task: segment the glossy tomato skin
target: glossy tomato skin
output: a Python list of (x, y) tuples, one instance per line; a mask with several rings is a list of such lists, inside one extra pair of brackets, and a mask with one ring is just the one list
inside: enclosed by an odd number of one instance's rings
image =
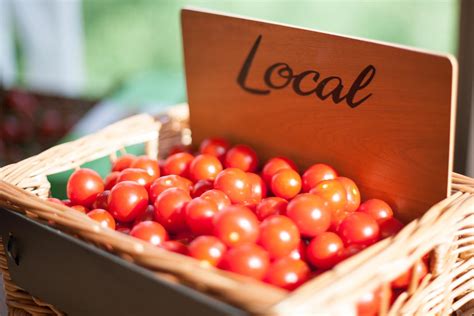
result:
[(222, 162), (224, 162), (226, 153), (230, 147), (230, 145), (228, 141), (224, 139), (220, 138), (208, 138), (201, 142), (200, 148), (199, 150), (201, 154), (207, 154), (212, 155), (216, 157)]
[(291, 169), (281, 169), (274, 174), (271, 180), (271, 189), (275, 196), (283, 198), (289, 200), (296, 196), (301, 190), (302, 185), (302, 181), (300, 176), (295, 170)]
[(87, 216), (101, 224), (99, 225), (105, 228), (109, 228), (115, 231), (116, 225), (115, 221), (113, 217), (110, 213), (103, 209), (93, 209), (87, 213)]
[(272, 215), (286, 215), (286, 209), (288, 205), (288, 201), (282, 198), (278, 197), (269, 197), (262, 200), (257, 206), (255, 212), (257, 218), (261, 221), (268, 217)]
[(202, 193), (200, 197), (214, 202), (217, 206), (218, 210), (221, 211), (228, 206), (231, 205), (231, 201), (227, 195), (222, 191), (216, 189), (212, 189)]
[(215, 215), (219, 211), (216, 202), (199, 197), (192, 200), (186, 205), (185, 210), (186, 224), (194, 234), (199, 235), (212, 235), (214, 227), (213, 224), (213, 219)]
[(189, 255), (189, 251), (187, 246), (183, 243), (179, 241), (173, 240), (169, 240), (162, 242), (160, 245), (160, 247), (169, 251), (177, 253), (184, 255)]
[(284, 289), (289, 290), (293, 290), (305, 282), (310, 278), (311, 272), (308, 266), (304, 261), (300, 260), (296, 260), (292, 258), (288, 257), (284, 257), (277, 260), (272, 263), (269, 268), (265, 278), (266, 282)]
[(208, 265), (212, 266), (216, 266), (219, 264), (223, 257), (227, 248), (219, 239), (213, 236), (203, 236), (198, 237), (191, 242), (188, 247), (190, 255), (194, 258)]
[(144, 213), (148, 205), (148, 193), (144, 187), (134, 182), (129, 181), (125, 181), (117, 184), (113, 187), (108, 198), (108, 209), (115, 219), (122, 222), (130, 222)]
[(313, 237), (325, 231), (329, 228), (331, 221), (331, 214), (326, 205), (324, 200), (320, 197), (309, 193), (304, 193), (297, 196), (289, 202), (287, 209), (286, 214), (297, 226), (302, 235), (308, 237)]
[(369, 199), (361, 204), (358, 211), (365, 213), (374, 218), (379, 225), (385, 221), (393, 217), (393, 213), (392, 209), (385, 201), (378, 199)]
[(95, 209), (103, 209), (107, 210), (108, 208), (108, 198), (110, 194), (110, 190), (105, 190), (97, 195), (96, 199), (93, 204), (92, 207)]
[(130, 168), (133, 161), (135, 160), (136, 156), (129, 154), (125, 154), (125, 155), (118, 157), (113, 163), (112, 167), (112, 171), (121, 171), (125, 169)]
[(186, 230), (186, 223), (185, 208), (187, 203), (191, 201), (191, 198), (188, 192), (178, 188), (171, 188), (164, 191), (159, 195), (154, 204), (155, 210), (155, 220), (160, 223), (171, 233), (177, 233)]
[(191, 162), (194, 158), (194, 156), (186, 152), (180, 152), (182, 153), (177, 153), (169, 156), (165, 161), (163, 167), (163, 171), (164, 175), (178, 175), (184, 177), (189, 177), (189, 167)]
[(338, 229), (338, 233), (341, 238), (346, 246), (354, 244), (368, 246), (378, 241), (380, 236), (380, 230), (378, 225), (376, 221), (370, 216), (364, 213), (360, 212), (355, 212), (348, 215), (340, 224)]
[(393, 218), (388, 219), (380, 224), (380, 235), (382, 239), (385, 238), (395, 235), (400, 231), (402, 230), (404, 226), (403, 223), (396, 219), (397, 218), (391, 217)]
[(153, 203), (160, 194), (167, 189), (172, 188), (179, 188), (188, 192), (191, 192), (193, 185), (191, 181), (183, 177), (175, 175), (168, 175), (159, 178), (154, 181), (151, 185), (149, 190), (150, 194), (150, 202)]
[(248, 201), (247, 202), (248, 204), (255, 205), (259, 203), (265, 196), (266, 198), (267, 191), (266, 186), (262, 178), (258, 175), (254, 173), (248, 172), (246, 173), (247, 177), (251, 187), (251, 195)]
[(128, 168), (121, 171), (120, 174), (117, 179), (117, 183), (119, 183), (125, 181), (131, 181), (141, 185), (148, 189), (153, 181), (153, 179), (145, 170), (136, 168)]
[(377, 316), (380, 308), (381, 300), (381, 289), (377, 289), (374, 291), (370, 291), (364, 294), (358, 299), (357, 304), (357, 316)]
[(342, 253), (344, 246), (342, 239), (336, 234), (332, 232), (323, 232), (311, 240), (306, 249), (306, 257), (311, 264), (315, 267), (321, 269), (329, 269), (333, 267), (342, 260)]
[(67, 185), (67, 195), (70, 200), (72, 204), (77, 205), (78, 204), (90, 208), (92, 204), (95, 200), (98, 194), (104, 191), (104, 185), (102, 179), (98, 173), (93, 170), (85, 168), (83, 168), (73, 172), (69, 178)]
[(214, 227), (214, 235), (217, 237), (229, 247), (235, 247), (247, 243), (254, 243), (257, 241), (259, 234), (259, 223), (254, 213), (246, 207), (241, 205), (231, 205), (216, 214), (213, 221)]
[(306, 254), (306, 250), (307, 246), (305, 241), (304, 240), (300, 240), (298, 247), (291, 252), (288, 257), (290, 257), (294, 259), (295, 260), (300, 260), (307, 261)]
[(317, 195), (323, 198), (327, 203), (332, 213), (339, 211), (343, 211), (346, 209), (347, 201), (346, 191), (344, 185), (336, 179), (332, 179), (330, 180), (324, 180), (318, 183), (315, 187), (310, 190), (310, 193)]
[(130, 167), (145, 170), (150, 177), (151, 177), (152, 181), (159, 177), (160, 175), (160, 169), (159, 164), (157, 159), (151, 158), (147, 156), (139, 156), (131, 163)]
[(353, 212), (357, 210), (360, 204), (361, 200), (360, 192), (355, 182), (352, 180), (346, 177), (337, 177), (336, 179), (343, 185), (346, 191), (346, 201), (347, 199), (346, 210), (348, 212)]
[(202, 154), (195, 157), (190, 164), (189, 170), (190, 178), (195, 182), (201, 180), (208, 180), (213, 181), (216, 177), (223, 169), (221, 162), (214, 156), (206, 154)]
[(219, 173), (216, 178), (214, 182), (214, 188), (219, 190), (223, 192), (228, 196), (232, 203), (238, 204), (242, 204), (249, 200), (252, 195), (251, 190), (251, 185), (246, 173), (241, 170), (237, 168), (228, 168)]
[(242, 170), (245, 172), (256, 172), (258, 165), (258, 160), (256, 152), (253, 149), (246, 145), (237, 145), (229, 149), (225, 157), (225, 164), (224, 164), (226, 168), (237, 168)]
[(143, 221), (134, 226), (130, 232), (130, 235), (134, 237), (148, 242), (155, 246), (159, 246), (169, 238), (167, 232), (162, 225), (156, 222), (152, 221)]
[(114, 171), (107, 175), (104, 181), (104, 186), (105, 190), (111, 190), (116, 183), (120, 174), (120, 172), (118, 171)]
[(213, 189), (213, 181), (205, 180), (198, 180), (194, 185), (192, 191), (192, 198), (199, 197), (205, 192)]
[(262, 177), (266, 184), (269, 186), (271, 185), (271, 180), (274, 174), (280, 170), (283, 169), (292, 169), (296, 171), (297, 171), (297, 168), (294, 162), (289, 159), (285, 157), (274, 157), (269, 160), (264, 166), (262, 170)]
[(418, 283), (425, 277), (428, 271), (428, 270), (427, 266), (423, 260), (420, 260), (415, 263), (414, 267), (412, 267), (407, 271), (394, 280), (392, 282), (392, 288), (399, 289), (404, 289), (408, 288), (409, 284), (410, 284), (414, 269), (416, 270), (417, 280)]
[(288, 256), (294, 250), (298, 248), (300, 241), (300, 233), (295, 223), (287, 217), (282, 215), (274, 215), (267, 218), (260, 224), (260, 229), (259, 244), (265, 249), (266, 249), (272, 259)]
[(308, 192), (320, 182), (324, 180), (328, 180), (337, 178), (337, 172), (330, 166), (322, 163), (318, 163), (311, 166), (305, 171), (302, 177), (302, 188), (303, 192)]
[(267, 272), (269, 267), (270, 261), (268, 253), (261, 247), (252, 243), (247, 243), (231, 249), (226, 252), (221, 262), (220, 267), (225, 270), (233, 272), (259, 280), (263, 279)]

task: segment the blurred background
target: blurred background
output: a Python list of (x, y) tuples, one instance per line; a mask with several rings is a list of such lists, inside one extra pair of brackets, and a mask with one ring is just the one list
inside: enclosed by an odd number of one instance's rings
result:
[[(0, 166), (31, 156), (58, 142), (73, 139), (90, 132), (122, 117), (138, 112), (158, 113), (167, 106), (186, 100), (181, 45), (179, 11), (185, 4), (326, 31), (401, 44), (456, 55), (460, 62), (460, 81), (455, 170), (474, 176), (474, 131), (470, 123), (472, 114), (472, 77), (474, 49), (474, 1), (442, 0), (245, 0), (238, 1), (220, 0), (99, 0), (0, 0)], [(56, 187), (66, 186), (58, 180)]]
[[(445, 0), (257, 0), (232, 1), (228, 0), (101, 0), (0, 0), (0, 166), (31, 156), (61, 141), (69, 140), (91, 132), (113, 121), (137, 112), (158, 113), (166, 106), (186, 100), (185, 90), (179, 16), (180, 7), (189, 5), (343, 34), (379, 40), (453, 54), (460, 57), (462, 67), (471, 62), (472, 45), (463, 45), (469, 32), (462, 31), (463, 12), (469, 11), (471, 1)], [(467, 166), (468, 134), (470, 113), (465, 105), (471, 99), (466, 92), (461, 113), (465, 117), (458, 127), (463, 134), (458, 137), (456, 169), (464, 173), (473, 173), (472, 166)], [(467, 58), (462, 58), (463, 51)]]

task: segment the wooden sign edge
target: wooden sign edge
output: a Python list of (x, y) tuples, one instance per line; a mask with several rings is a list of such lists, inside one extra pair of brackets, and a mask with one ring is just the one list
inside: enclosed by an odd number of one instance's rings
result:
[[(270, 21), (263, 19), (253, 18), (235, 14), (226, 13), (215, 10), (201, 8), (193, 6), (184, 6), (180, 11), (180, 18), (181, 32), (183, 32), (183, 21), (186, 15), (196, 13), (215, 15), (273, 25), (288, 28), (312, 32), (344, 38), (387, 47), (400, 49), (433, 56), (443, 58), (448, 61), (451, 67), (451, 91), (450, 114), (450, 128), (449, 137), (448, 160), (448, 179), (446, 196), (450, 196), (452, 188), (451, 182), (453, 170), (454, 156), (455, 134), (456, 113), (457, 105), (458, 73), (459, 68), (457, 59), (453, 54), (436, 52), (430, 51), (425, 49), (412, 47), (400, 44), (396, 44), (382, 41), (363, 38), (355, 36), (344, 35), (336, 33), (318, 30), (289, 24)], [(182, 35), (182, 44), (184, 56), (184, 40)], [(186, 67), (185, 57), (183, 59), (184, 67)]]

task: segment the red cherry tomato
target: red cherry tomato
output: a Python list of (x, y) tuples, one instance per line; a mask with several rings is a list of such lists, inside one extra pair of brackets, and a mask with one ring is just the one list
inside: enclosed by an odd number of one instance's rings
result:
[(192, 188), (192, 182), (189, 180), (183, 177), (175, 175), (167, 175), (169, 176), (164, 176), (157, 179), (152, 183), (149, 190), (150, 192), (150, 202), (153, 203), (160, 194), (167, 189), (172, 188), (179, 188), (188, 192), (191, 192)]
[(206, 180), (214, 180), (216, 177), (223, 169), (221, 162), (214, 156), (205, 154), (202, 154), (195, 157), (192, 161), (190, 165), (189, 170), (190, 176), (193, 181)]
[(340, 225), (345, 218), (350, 214), (354, 212), (349, 212), (345, 210), (337, 210), (331, 212), (331, 224), (329, 230), (330, 231), (337, 233)]
[(251, 186), (250, 182), (246, 173), (239, 169), (235, 168), (228, 168), (219, 173), (216, 178), (214, 182), (214, 188), (220, 190), (226, 194), (230, 199), (232, 203), (244, 203), (249, 200), (252, 195), (251, 192)]
[(343, 185), (346, 191), (346, 196), (347, 202), (346, 207), (346, 211), (351, 212), (353, 212), (357, 210), (360, 204), (361, 196), (360, 197), (360, 192), (355, 182), (348, 178), (344, 177), (337, 177), (336, 179)]
[(269, 254), (261, 247), (252, 243), (247, 243), (231, 249), (226, 252), (221, 262), (220, 267), (226, 270), (250, 277), (258, 280), (262, 280), (268, 271), (269, 265)]
[(114, 171), (107, 175), (104, 181), (105, 185), (105, 187), (104, 185), (105, 190), (111, 190), (116, 183), (120, 174), (120, 172), (118, 171)]
[(153, 221), (154, 219), (154, 215), (155, 209), (153, 205), (148, 205), (145, 212), (142, 214), (136, 217), (133, 223), (133, 225), (136, 225), (141, 222), (146, 221)]
[(372, 244), (378, 241), (380, 235), (379, 231), (379, 227), (376, 221), (370, 216), (364, 213), (360, 212), (355, 212), (350, 214), (343, 220), (339, 226), (338, 233), (345, 245), (357, 244), (367, 246)]
[(73, 172), (70, 177), (67, 184), (67, 195), (70, 200), (72, 204), (77, 205), (77, 204), (82, 205), (89, 208), (95, 200), (97, 195), (98, 194), (104, 191), (104, 185), (102, 179), (98, 173), (93, 170), (85, 168), (83, 168)]
[(257, 154), (253, 149), (248, 146), (244, 145), (236, 145), (227, 152), (225, 159), (225, 168), (238, 168), (246, 172), (254, 172), (257, 170), (258, 162)]
[(222, 211), (218, 212), (214, 217), (213, 224), (214, 222), (214, 235), (223, 241), (227, 246), (232, 247), (238, 246), (247, 243), (253, 243), (257, 241), (259, 232), (259, 225), (258, 220), (253, 212), (245, 206), (239, 205), (232, 205), (227, 207)]
[(277, 260), (271, 264), (266, 275), (265, 280), (266, 282), (284, 289), (289, 290), (293, 290), (305, 282), (310, 278), (311, 272), (308, 266), (304, 261), (300, 260), (296, 260), (292, 258), (288, 257), (284, 257)]
[(300, 242), (297, 248), (292, 251), (288, 257), (290, 257), (296, 260), (301, 260), (306, 261), (306, 244), (304, 240), (300, 240)]
[(217, 206), (218, 210), (221, 211), (228, 206), (232, 204), (229, 198), (225, 193), (221, 191), (216, 189), (212, 189), (203, 193), (200, 197), (214, 202)]
[(302, 235), (308, 237), (313, 237), (325, 231), (329, 228), (331, 221), (331, 214), (322, 198), (313, 194), (305, 193), (297, 196), (289, 202), (287, 209), (286, 215), (294, 221)]
[(279, 258), (287, 256), (300, 245), (300, 234), (296, 225), (292, 220), (285, 216), (281, 215), (274, 215), (267, 218), (260, 224), (260, 231), (259, 244), (267, 250), (271, 258)]
[(129, 222), (133, 220), (144, 213), (148, 205), (148, 195), (146, 189), (142, 186), (134, 182), (128, 181), (124, 181), (116, 184), (112, 189), (108, 198), (108, 209), (115, 219), (122, 222)]
[(342, 183), (335, 179), (329, 180), (324, 180), (320, 182), (313, 188), (310, 191), (311, 194), (315, 194), (323, 198), (327, 203), (332, 213), (336, 212), (340, 210), (345, 210), (347, 204), (346, 191)]
[(101, 226), (105, 228), (109, 228), (113, 230), (115, 230), (116, 225), (115, 221), (113, 217), (110, 213), (103, 209), (93, 209), (87, 213), (87, 217), (88, 216), (92, 219), (100, 223), (100, 227)]
[(130, 235), (134, 237), (148, 242), (155, 246), (160, 245), (168, 239), (168, 235), (166, 231), (162, 225), (156, 222), (152, 221), (143, 221), (134, 226), (130, 232)]
[(164, 175), (178, 175), (186, 178), (189, 174), (189, 167), (191, 162), (194, 158), (194, 156), (186, 152), (182, 152), (171, 155), (166, 159), (164, 163), (163, 168)]
[(187, 246), (181, 242), (180, 241), (172, 240), (167, 240), (169, 241), (165, 241), (160, 244), (160, 247), (169, 251), (177, 253), (184, 255), (189, 255), (189, 251)]
[(368, 292), (364, 294), (358, 299), (357, 304), (357, 316), (377, 316), (380, 308), (381, 298), (381, 293), (380, 289), (376, 289), (378, 290)]
[(393, 217), (385, 221), (380, 224), (380, 235), (382, 239), (395, 235), (400, 231), (402, 230), (404, 226), (403, 223), (396, 219), (396, 218)]
[(185, 211), (186, 219), (186, 223), (192, 232), (197, 235), (209, 235), (213, 233), (213, 220), (214, 216), (218, 211), (217, 204), (213, 201), (206, 199), (198, 197), (189, 202), (186, 206)]
[(323, 232), (312, 239), (306, 249), (306, 253), (308, 261), (316, 268), (325, 269), (329, 269), (333, 267), (343, 259), (341, 255), (344, 248), (343, 242), (340, 237), (336, 234), (331, 232)]
[(218, 138), (208, 138), (203, 141), (200, 146), (200, 153), (203, 154), (207, 154), (212, 155), (216, 157), (222, 162), (224, 162), (225, 156), (230, 146), (229, 142), (224, 139)]
[(125, 154), (125, 155), (118, 157), (113, 163), (112, 167), (112, 171), (121, 171), (125, 169), (130, 168), (133, 161), (135, 160), (136, 156), (129, 154)]
[(198, 180), (194, 185), (192, 191), (192, 197), (199, 197), (205, 192), (213, 189), (214, 185), (213, 186), (213, 181), (205, 180)]
[(69, 199), (65, 199), (61, 201), (62, 203), (63, 204), (67, 206), (72, 206), (71, 201)]
[(273, 193), (277, 196), (288, 200), (296, 196), (301, 190), (301, 177), (297, 172), (292, 169), (282, 169), (275, 173), (271, 180), (271, 189)]
[(287, 206), (288, 206), (288, 201), (282, 198), (276, 197), (269, 197), (262, 200), (257, 206), (255, 212), (257, 218), (261, 221), (268, 217), (272, 215), (285, 215)]
[(87, 214), (89, 211), (90, 210), (85, 207), (81, 205), (74, 205), (70, 207), (84, 214)]
[(262, 177), (266, 184), (270, 186), (271, 184), (271, 180), (274, 174), (280, 170), (283, 169), (292, 169), (296, 171), (297, 171), (297, 168), (293, 161), (285, 157), (277, 157), (270, 159), (264, 166), (262, 170)]
[(95, 209), (103, 209), (107, 210), (108, 208), (108, 198), (110, 194), (110, 190), (105, 190), (97, 195), (96, 199), (93, 204), (92, 207)]
[(257, 204), (265, 197), (267, 193), (266, 186), (262, 178), (258, 175), (254, 173), (247, 172), (248, 181), (249, 181), (251, 188), (251, 196), (249, 200), (247, 202), (252, 205), (256, 205)]
[(157, 159), (155, 159), (145, 156), (138, 156), (131, 164), (131, 168), (136, 168), (141, 169), (146, 171), (153, 181), (154, 180), (160, 176), (160, 169), (159, 164)]
[(222, 259), (226, 250), (226, 246), (217, 238), (213, 236), (200, 236), (193, 240), (189, 245), (189, 252), (192, 257), (206, 264), (213, 266), (217, 266)]
[(392, 282), (392, 288), (399, 289), (403, 289), (408, 287), (411, 281), (413, 273), (413, 270), (416, 270), (417, 279), (416, 282), (419, 283), (426, 275), (428, 271), (427, 267), (423, 260), (421, 260), (416, 262), (414, 266), (394, 280)]
[(302, 177), (302, 182), (303, 192), (308, 192), (320, 182), (324, 180), (328, 180), (337, 178), (337, 173), (333, 168), (325, 164), (319, 163), (313, 165), (306, 170)]
[(130, 181), (135, 182), (143, 186), (148, 189), (153, 181), (153, 179), (145, 170), (136, 168), (128, 168), (121, 171), (119, 177), (118, 175), (117, 183), (119, 183), (125, 181)]
[(382, 200), (378, 199), (369, 199), (361, 204), (358, 210), (360, 212), (366, 213), (376, 220), (379, 225), (385, 221), (393, 217), (393, 212), (391, 208), (387, 203)]
[(189, 193), (179, 188), (171, 188), (164, 191), (159, 195), (154, 204), (155, 208), (155, 220), (162, 224), (169, 232), (174, 233), (186, 230), (185, 206), (191, 199)]

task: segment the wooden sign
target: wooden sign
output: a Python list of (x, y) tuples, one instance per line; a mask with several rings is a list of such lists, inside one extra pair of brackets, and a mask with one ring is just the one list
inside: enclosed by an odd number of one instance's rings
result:
[(452, 164), (457, 68), (455, 59), (451, 56), (429, 53), (414, 49), (282, 25), (188, 9), (182, 10), (182, 28), (188, 97), (193, 141), (197, 143), (210, 136), (224, 137), (235, 143), (244, 143), (255, 147), (259, 155), (265, 159), (277, 155), (287, 156), (297, 162), (301, 170), (316, 162), (324, 162), (334, 166), (340, 174), (354, 179), (360, 187), (363, 199), (380, 198), (387, 200), (403, 220), (408, 221), (422, 214), (431, 206), (446, 197), (450, 190), (449, 180)]

